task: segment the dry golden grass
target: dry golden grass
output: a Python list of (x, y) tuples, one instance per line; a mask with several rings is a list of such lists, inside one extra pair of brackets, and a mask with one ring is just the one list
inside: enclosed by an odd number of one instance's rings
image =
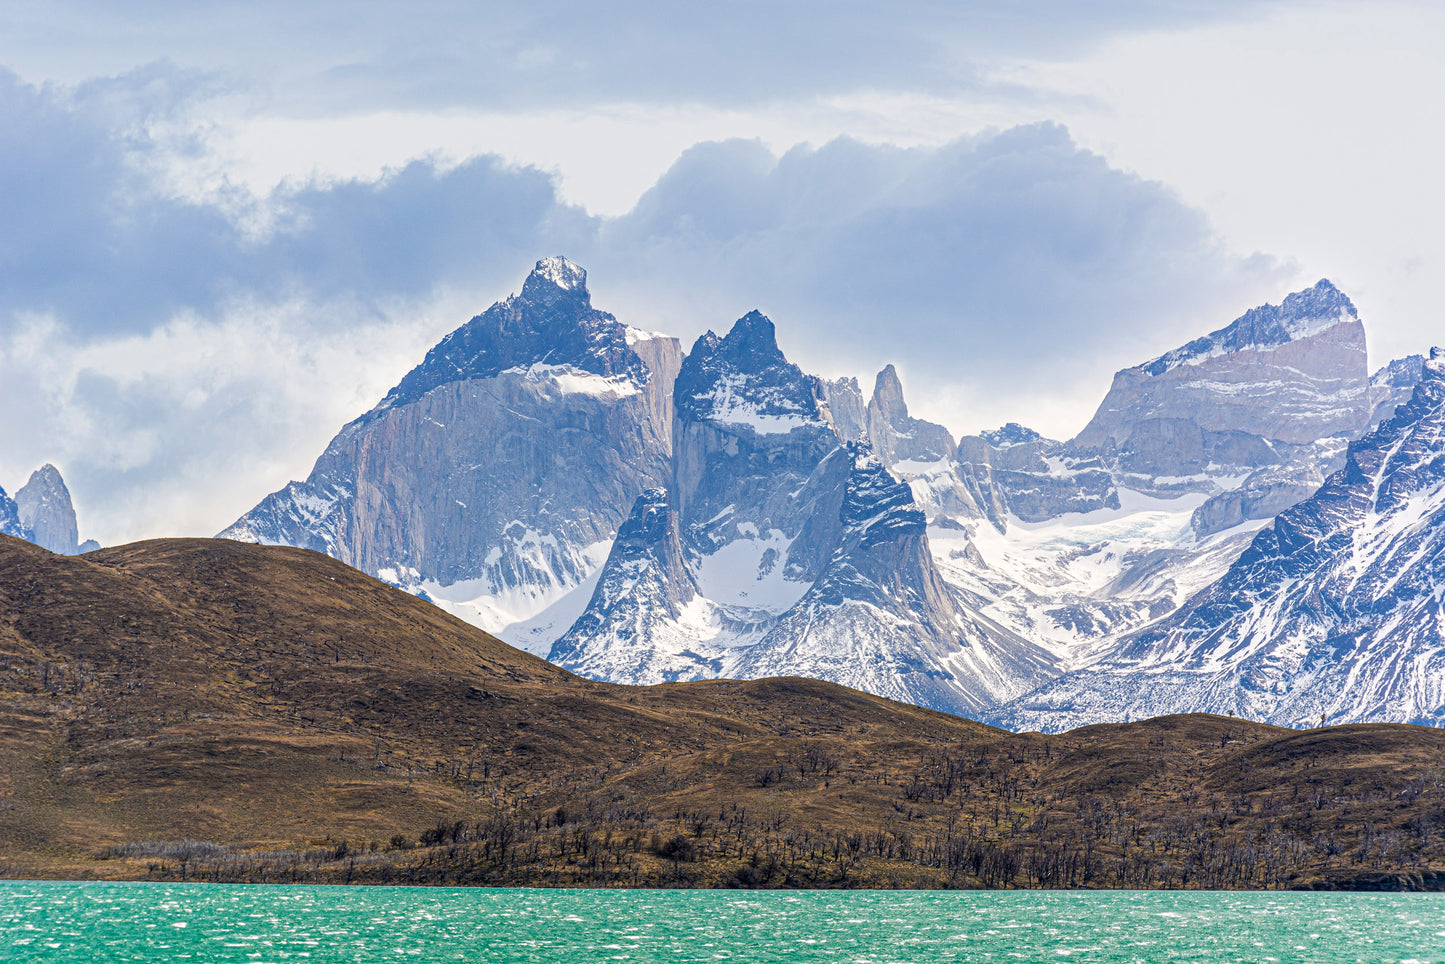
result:
[[(1294, 886), (1327, 883), (1432, 886), (1445, 879), (1445, 737), (1430, 728), (1378, 725), (1296, 731), (1212, 716), (1184, 716), (1045, 735), (1015, 734), (813, 680), (718, 681), (639, 688), (589, 682), (515, 649), (427, 604), (317, 553), (212, 540), (159, 540), (66, 558), (0, 536), (0, 875), (607, 885), (880, 886)], [(185, 840), (212, 842), (230, 849), (179, 859)]]

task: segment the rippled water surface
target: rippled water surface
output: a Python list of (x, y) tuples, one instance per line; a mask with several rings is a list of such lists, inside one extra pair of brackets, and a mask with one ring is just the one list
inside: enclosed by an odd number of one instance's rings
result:
[(1024, 961), (1156, 962), (1163, 961), (1445, 962), (1445, 897), (1431, 895), (1091, 892), (858, 892), (770, 893), (642, 891), (578, 891), (0, 882), (0, 961), (198, 961), (202, 962), (345, 961), (824, 961), (857, 962)]

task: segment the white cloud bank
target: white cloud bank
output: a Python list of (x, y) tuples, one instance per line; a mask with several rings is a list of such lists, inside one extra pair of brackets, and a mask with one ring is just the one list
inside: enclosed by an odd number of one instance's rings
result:
[(1063, 433), (1081, 425), (1114, 370), (1217, 325), (1256, 301), (1281, 294), (1281, 268), (1268, 257), (1237, 258), (1221, 248), (1206, 219), (1159, 184), (1114, 169), (1055, 125), (1028, 126), (908, 150), (841, 140), (776, 156), (754, 141), (705, 142), (686, 152), (626, 216), (601, 220), (560, 201), (552, 176), (483, 156), (449, 168), (416, 161), (377, 180), (284, 186), (265, 199), (232, 198), (223, 206), (180, 199), (145, 173), (152, 137), (203, 78), (155, 68), (80, 89), (38, 88), (0, 76), (0, 184), (25, 202), (12, 207), (0, 261), (0, 481), (15, 484), (40, 461), (56, 461), (72, 483), (85, 532), (108, 542), (162, 534), (209, 534), (288, 478), (302, 475), (339, 424), (369, 407), (441, 335), (517, 285), (535, 258), (561, 252), (590, 268), (595, 302), (630, 322), (690, 337), (758, 307), (775, 317), (784, 346), (807, 366), (828, 373), (871, 370), (891, 360), (905, 371), (914, 407), (957, 428), (975, 429), (1015, 417)]

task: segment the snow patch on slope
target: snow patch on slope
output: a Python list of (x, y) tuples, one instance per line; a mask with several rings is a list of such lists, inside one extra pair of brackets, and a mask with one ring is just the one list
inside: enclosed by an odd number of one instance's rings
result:
[[(576, 555), (577, 569), (586, 575), (580, 580), (569, 579), (551, 565), (543, 547), (558, 548), (557, 537), (523, 527), (521, 535), (510, 543), (506, 554), (501, 546), (492, 547), (486, 559), (487, 575), (446, 585), (420, 578), (416, 569), (398, 566), (381, 568), (378, 578), (428, 599), (451, 614), (494, 635), (508, 643), (545, 658), (553, 642), (567, 630), (585, 608), (613, 541), (600, 541), (582, 548)], [(495, 570), (505, 555), (519, 556), (530, 562), (532, 571), (542, 573), (544, 577), (518, 585), (509, 583)]]
[(639, 388), (634, 379), (626, 375), (608, 377), (585, 371), (569, 364), (557, 365), (535, 363), (524, 367), (520, 366), (505, 370), (502, 375), (520, 375), (526, 382), (540, 386), (546, 394), (568, 395), (573, 394), (607, 398), (619, 398), (639, 394)]
[(1085, 663), (1107, 649), (1118, 636), (1173, 611), (1194, 592), (1221, 576), (1248, 544), (1249, 537), (1266, 522), (1251, 522), (1201, 540), (1195, 538), (1190, 522), (1193, 512), (1207, 497), (1199, 492), (1168, 499), (1120, 488), (1120, 507), (1065, 514), (1048, 521), (1029, 523), (1012, 516), (1004, 533), (991, 526), (931, 525), (928, 535), (936, 564), (947, 580), (988, 601), (980, 611), (1015, 633), (1043, 645), (1069, 668)]
[(793, 606), (808, 590), (810, 583), (787, 579), (784, 574), (788, 551), (793, 541), (777, 528), (761, 535), (752, 523), (738, 524), (738, 537), (700, 559), (696, 566), (696, 578), (701, 594), (723, 606), (763, 610), (771, 614), (777, 614)]
[[(750, 427), (760, 435), (785, 434), (796, 428), (818, 423), (819, 419), (802, 409), (781, 393), (770, 394), (764, 404), (757, 399), (759, 389), (751, 384), (745, 374), (733, 374), (718, 379), (710, 395), (704, 396), (708, 403), (705, 417), (719, 424)], [(766, 412), (763, 408), (785, 409), (781, 412)]]

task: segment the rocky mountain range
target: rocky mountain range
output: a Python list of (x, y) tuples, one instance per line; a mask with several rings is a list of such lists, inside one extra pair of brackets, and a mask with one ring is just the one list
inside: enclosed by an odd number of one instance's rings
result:
[(59, 470), (47, 463), (32, 473), (25, 485), (18, 489), (12, 499), (0, 487), (0, 533), (24, 539), (58, 554), (73, 555), (99, 548), (99, 544), (90, 539), (80, 543), (76, 513), (69, 492)]
[[(725, 676), (809, 675), (928, 706), (977, 712), (1053, 673), (1050, 654), (977, 613), (977, 601), (942, 579), (930, 547), (927, 518), (911, 487), (889, 470), (865, 430), (853, 441), (837, 426), (827, 386), (789, 363), (777, 346), (772, 321), (755, 312), (741, 318), (725, 337), (706, 333), (689, 352), (677, 381), (672, 484), (640, 500), (585, 612), (548, 655), (568, 669), (605, 679), (640, 683)], [(889, 437), (891, 455), (927, 455), (917, 442), (942, 432), (941, 456), (953, 444), (940, 427), (910, 422), (892, 368), (879, 375), (883, 388), (862, 412), (864, 424), (895, 429)], [(632, 535), (646, 532), (652, 541), (645, 549)]]
[(417, 593), (527, 649), (543, 652), (575, 620), (591, 591), (590, 582), (570, 604), (568, 597), (595, 575), (635, 497), (670, 477), (673, 385), (682, 356), (677, 340), (633, 329), (591, 306), (585, 271), (562, 258), (541, 260), (517, 294), (497, 304), (445, 337), (375, 408), (345, 426), (322, 454), (309, 477), (269, 496), (220, 535), (239, 540), (313, 548)]
[[(1017, 424), (963, 438), (909, 413), (898, 371), (885, 365), (866, 398), (856, 378), (824, 379), (805, 373), (779, 350), (772, 320), (750, 311), (721, 336), (709, 331), (684, 356), (676, 339), (639, 331), (592, 307), (584, 270), (561, 258), (546, 258), (512, 295), (449, 335), (373, 409), (341, 430), (307, 477), (270, 496), (221, 535), (318, 549), (429, 599), (513, 643), (590, 677), (631, 684), (723, 677), (810, 676), (953, 712), (1051, 730), (1069, 713), (1069, 699), (1096, 666), (1140, 677), (1176, 660), (1183, 644), (1143, 640), (1193, 638), (1225, 610), (1199, 601), (1225, 587), (1264, 539), (1362, 457), (1360, 446), (1414, 410), (1435, 363), (1414, 355), (1370, 372), (1363, 326), (1351, 301), (1328, 281), (1250, 311), (1221, 329), (1118, 374), (1098, 410), (1076, 438), (1057, 442)], [(1426, 696), (1351, 699), (1326, 710), (1350, 719), (1424, 719)], [(1253, 701), (1233, 708), (1290, 724), (1316, 703), (1302, 695), (1293, 701)], [(1299, 668), (1280, 670), (1300, 694), (1339, 682)], [(1155, 705), (1138, 695), (1098, 705), (1099, 720)], [(1330, 543), (1340, 565), (1357, 565), (1358, 546)], [(1407, 553), (1396, 560), (1418, 580), (1426, 558)]]
[[(969, 540), (988, 566), (950, 565), (953, 578), (994, 596), (993, 615), (1020, 635), (1053, 643), (1065, 668), (1089, 662), (1130, 630), (1164, 616), (1223, 573), (1259, 527), (1274, 515), (1311, 494), (1343, 458), (1345, 448), (1403, 388), (1372, 387), (1361, 322), (1350, 300), (1326, 280), (1275, 305), (1260, 306), (1203, 338), (1116, 374), (1110, 391), (1080, 435), (1066, 442), (1049, 441), (1019, 426), (961, 440), (955, 467), (995, 530), (972, 527)], [(1379, 385), (1410, 379), (1408, 363), (1397, 376), (1377, 375)]]
[(1051, 730), (1133, 714), (1151, 715), (1198, 709), (1307, 726), (1385, 718), (1438, 725), (1445, 720), (1445, 380), (1445, 351), (1434, 349), (1409, 400), (1372, 431), (1349, 446), (1344, 463), (1314, 494), (1278, 515), (1220, 579), (1170, 617), (1125, 637), (1109, 658), (1050, 683), (1008, 709), (1002, 718), (1014, 725)]

